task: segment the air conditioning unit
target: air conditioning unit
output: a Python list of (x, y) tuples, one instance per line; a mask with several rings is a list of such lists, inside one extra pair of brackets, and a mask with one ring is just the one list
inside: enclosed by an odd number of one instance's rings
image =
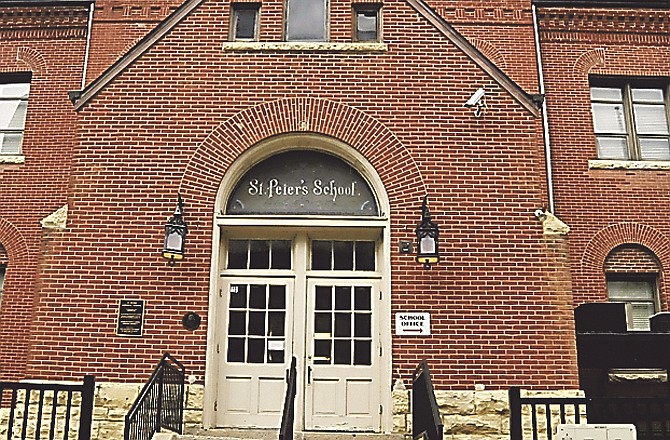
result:
[(571, 424), (558, 425), (556, 439), (559, 440), (637, 440), (636, 429), (634, 425), (630, 424), (591, 425), (583, 424), (576, 425)]

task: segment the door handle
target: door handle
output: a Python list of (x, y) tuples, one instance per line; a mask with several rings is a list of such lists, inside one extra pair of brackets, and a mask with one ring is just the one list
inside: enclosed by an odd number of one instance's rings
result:
[(307, 383), (308, 385), (311, 384), (312, 367), (310, 366), (308, 366), (307, 371)]

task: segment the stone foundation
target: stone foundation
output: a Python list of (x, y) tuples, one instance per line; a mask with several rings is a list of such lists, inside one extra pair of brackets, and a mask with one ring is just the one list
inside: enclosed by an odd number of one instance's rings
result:
[[(507, 390), (493, 390), (451, 391), (437, 390), (435, 394), (444, 426), (444, 438), (451, 440), (509, 440), (509, 407)], [(125, 416), (142, 388), (143, 384), (99, 383), (96, 388), (92, 435), (92, 440), (123, 440), (123, 435)], [(411, 434), (411, 392), (398, 383), (393, 391), (393, 432), (403, 434)], [(201, 427), (204, 402), (204, 385), (186, 385), (184, 422), (186, 432), (194, 432)], [(563, 390), (565, 391), (524, 392), (525, 395), (538, 395), (559, 397), (578, 396), (583, 394), (577, 390)], [(0, 412), (0, 437), (6, 437), (7, 409), (3, 408)], [(21, 401), (18, 409), (23, 408)], [(526, 422), (530, 417), (523, 417)]]

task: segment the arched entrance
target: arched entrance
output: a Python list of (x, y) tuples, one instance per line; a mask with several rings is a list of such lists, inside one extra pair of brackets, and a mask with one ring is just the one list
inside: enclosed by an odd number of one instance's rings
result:
[(280, 422), (285, 384), (285, 371), (294, 355), (297, 360), (299, 375), (296, 402), (296, 430), (390, 431), (390, 343), (389, 208), (384, 189), (374, 170), (360, 154), (344, 144), (326, 137), (310, 135), (287, 135), (271, 139), (249, 150), (237, 160), (228, 172), (221, 188), (214, 235), (219, 246), (214, 259), (210, 308), (205, 425), (209, 427), (277, 428)]

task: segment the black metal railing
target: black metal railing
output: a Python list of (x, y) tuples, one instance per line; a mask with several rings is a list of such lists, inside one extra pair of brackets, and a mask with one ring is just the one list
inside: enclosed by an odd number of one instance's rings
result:
[(521, 390), (517, 387), (511, 387), (509, 391), (510, 415), (510, 440), (517, 440), (552, 440), (559, 424), (595, 424), (599, 425), (610, 424), (633, 424), (636, 428), (638, 440), (657, 440), (670, 438), (670, 398), (648, 397), (521, 397)]
[(287, 387), (285, 395), (283, 410), (279, 434), (279, 440), (293, 440), (294, 412), (294, 404), (296, 393), (296, 383), (297, 377), (296, 358), (292, 357), (290, 368), (287, 371)]
[(95, 378), (91, 375), (86, 375), (82, 384), (50, 383), (32, 383), (0, 382), (0, 410), (8, 409), (7, 423), (0, 427), (0, 431), (6, 430), (7, 439), (33, 439), (37, 440), (41, 438), (70, 440), (68, 439), (90, 440), (95, 388)]
[(443, 440), (443, 424), (436, 401), (427, 363), (424, 359), (419, 365), (413, 374), (412, 385), (412, 436), (414, 440), (421, 438), (429, 440)]
[(166, 429), (181, 434), (183, 423), (185, 378), (185, 371), (184, 366), (170, 355), (166, 353), (155, 368), (148, 382), (146, 383), (126, 416), (124, 436), (124, 440), (150, 440), (154, 433)]

